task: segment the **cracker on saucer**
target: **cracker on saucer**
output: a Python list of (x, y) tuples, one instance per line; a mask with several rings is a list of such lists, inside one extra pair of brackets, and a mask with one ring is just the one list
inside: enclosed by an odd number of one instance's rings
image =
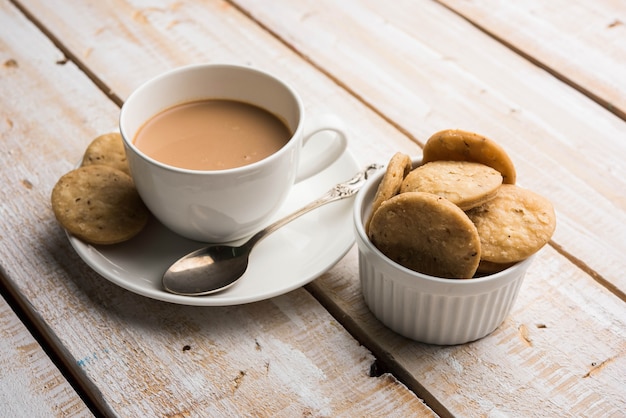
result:
[(512, 161), (504, 149), (497, 142), (478, 134), (461, 130), (449, 129), (434, 133), (427, 141), (423, 150), (423, 163), (441, 160), (469, 161), (484, 164), (493, 168), (500, 172), (503, 178), (503, 183), (508, 184), (515, 184), (516, 180), (516, 171)]
[(403, 180), (412, 168), (411, 158), (408, 155), (398, 152), (393, 155), (389, 162), (385, 173), (379, 185), (372, 204), (370, 216), (366, 222), (365, 227), (366, 233), (369, 229), (369, 225), (374, 214), (383, 202), (396, 195), (399, 191)]
[(430, 193), (420, 192), (405, 192), (397, 195), (383, 202), (374, 215), (371, 221), (369, 237), (374, 245), (389, 258), (405, 267), (421, 273), (444, 278), (472, 278), (477, 269), (481, 254), (481, 244), (476, 227), (459, 207), (446, 199)]
[(105, 165), (110, 166), (130, 175), (130, 171), (122, 139), (120, 133), (108, 133), (96, 137), (88, 146), (84, 154), (82, 162), (82, 166), (95, 165)]
[(128, 240), (140, 232), (148, 221), (149, 213), (139, 196), (130, 176), (121, 171), (105, 165), (88, 165), (71, 171), (60, 178), (54, 187), (51, 196), (52, 209), (59, 223), (69, 232), (80, 239), (92, 244), (114, 244)]
[(446, 198), (463, 210), (467, 210), (480, 205), (494, 198), (497, 194), (502, 181), (502, 175), (496, 170), (483, 164), (464, 161), (433, 161), (420, 166), (410, 172), (404, 179), (400, 189), (400, 193), (412, 191), (418, 191), (432, 193)]
[(481, 240), (482, 259), (492, 263), (510, 263), (523, 260), (536, 252), (548, 243), (556, 227), (556, 217), (552, 204), (548, 199), (529, 190), (513, 185), (501, 185), (497, 196), (492, 200), (467, 212), (468, 216), (476, 226)]

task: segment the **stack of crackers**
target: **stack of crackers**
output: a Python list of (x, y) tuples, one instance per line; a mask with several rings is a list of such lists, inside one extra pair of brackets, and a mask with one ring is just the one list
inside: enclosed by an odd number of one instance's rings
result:
[(543, 196), (515, 185), (516, 173), (513, 163), (502, 147), (492, 140), (477, 134), (460, 130), (444, 130), (430, 137), (424, 147), (422, 164), (414, 169), (409, 155), (397, 153), (391, 158), (373, 201), (370, 215), (365, 226), (368, 236), (374, 245), (388, 257), (405, 267), (421, 273), (444, 278), (466, 279), (497, 272), (531, 256), (549, 241), (556, 227), (556, 216), (551, 202)]
[(115, 244), (128, 240), (138, 234), (147, 224), (149, 213), (138, 193), (131, 177), (120, 133), (110, 133), (99, 136), (92, 141), (86, 150), (80, 167), (62, 176), (53, 188), (51, 196), (52, 209), (58, 222), (71, 234), (88, 243), (95, 244)]

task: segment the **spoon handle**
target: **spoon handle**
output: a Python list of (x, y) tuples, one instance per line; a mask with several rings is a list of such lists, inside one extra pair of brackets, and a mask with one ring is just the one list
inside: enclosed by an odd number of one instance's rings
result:
[(266, 236), (288, 223), (305, 214), (328, 203), (343, 199), (352, 196), (357, 193), (365, 182), (373, 172), (383, 167), (377, 164), (369, 164), (366, 168), (359, 172), (351, 179), (345, 182), (336, 185), (322, 196), (296, 211), (280, 219), (256, 233), (244, 245), (249, 246), (253, 246)]

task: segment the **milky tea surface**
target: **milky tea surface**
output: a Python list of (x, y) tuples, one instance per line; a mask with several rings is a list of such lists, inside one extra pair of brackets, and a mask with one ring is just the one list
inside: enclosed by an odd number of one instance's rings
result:
[(154, 159), (171, 166), (194, 170), (221, 170), (243, 166), (262, 160), (282, 148), (293, 135), (281, 119), (264, 109), (253, 105), (237, 101), (221, 99), (208, 99), (184, 103), (171, 107), (159, 113), (147, 121), (138, 131), (133, 142), (143, 152)]

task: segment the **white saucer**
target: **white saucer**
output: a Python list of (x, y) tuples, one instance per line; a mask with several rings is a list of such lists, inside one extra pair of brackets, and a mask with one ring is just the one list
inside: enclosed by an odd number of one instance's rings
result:
[[(71, 244), (80, 257), (100, 275), (123, 288), (144, 296), (158, 300), (187, 305), (210, 306), (234, 305), (258, 301), (280, 295), (307, 284), (334, 266), (352, 246), (355, 240), (351, 221), (353, 198), (348, 198), (322, 207), (307, 214), (271, 234), (257, 245), (251, 255), (248, 270), (236, 284), (222, 292), (207, 296), (191, 297), (172, 294), (163, 290), (161, 284), (162, 273), (176, 260), (189, 252), (206, 245), (178, 236), (153, 219), (139, 235), (127, 242), (110, 246), (90, 245), (68, 235)], [(298, 209), (321, 195), (338, 183), (351, 179), (360, 168), (348, 150), (336, 162), (320, 173), (294, 186), (287, 200), (277, 215), (276, 219)]]

